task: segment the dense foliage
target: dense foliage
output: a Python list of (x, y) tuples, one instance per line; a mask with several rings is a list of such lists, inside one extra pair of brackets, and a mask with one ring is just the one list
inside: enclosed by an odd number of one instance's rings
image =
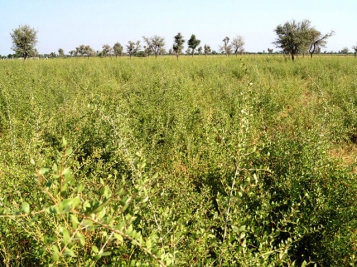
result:
[(235, 58), (203, 57), (177, 59), (173, 57), (100, 59), (61, 59), (32, 62), (0, 61), (0, 257), (2, 266), (291, 266), (355, 266), (357, 262), (357, 184), (355, 170), (357, 131), (357, 69), (354, 58), (320, 57), (312, 60), (305, 58), (292, 62), (281, 56), (246, 56)]

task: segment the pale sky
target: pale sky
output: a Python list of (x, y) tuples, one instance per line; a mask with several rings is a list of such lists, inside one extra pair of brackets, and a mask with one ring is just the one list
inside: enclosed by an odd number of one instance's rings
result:
[(13, 52), (10, 32), (19, 26), (27, 24), (38, 30), (38, 41), (37, 48), (40, 54), (57, 52), (60, 47), (67, 53), (82, 44), (89, 45), (95, 50), (102, 50), (102, 45), (107, 44), (113, 46), (115, 42), (119, 42), (124, 46), (129, 41), (143, 41), (142, 36), (149, 37), (155, 35), (165, 37), (166, 49), (172, 48), (173, 38), (180, 31), (187, 42), (192, 33), (201, 41), (201, 45), (210, 45), (212, 49), (218, 51), (223, 39), (227, 36), (233, 38), (238, 35), (242, 35), (246, 42), (245, 49), (249, 52), (258, 52), (272, 48), (276, 50), (272, 43), (276, 37), (274, 30), (277, 25), (293, 20), (300, 21), (304, 19), (309, 19), (314, 27), (322, 33), (329, 33), (332, 29), (337, 34), (329, 39), (325, 51), (337, 51), (347, 47), (351, 50), (352, 45), (357, 45), (357, 0), (302, 0), (298, 1), (282, 0), (250, 0), (246, 1), (234, 0), (180, 0), (176, 1), (154, 0), (138, 0), (132, 1), (119, 0), (0, 0), (0, 55), (6, 55)]

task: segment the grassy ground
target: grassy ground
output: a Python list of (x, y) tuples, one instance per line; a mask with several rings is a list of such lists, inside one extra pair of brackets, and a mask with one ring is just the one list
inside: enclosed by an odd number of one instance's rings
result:
[(315, 263), (319, 266), (340, 266), (355, 263), (357, 220), (356, 216), (357, 98), (357, 59), (350, 57), (298, 57), (295, 63), (281, 56), (197, 56), (193, 58), (184, 56), (151, 58), (61, 59), (42, 61), (0, 61), (0, 180), (1, 184), (0, 257), (5, 265), (56, 264), (157, 265), (233, 266), (281, 266)]

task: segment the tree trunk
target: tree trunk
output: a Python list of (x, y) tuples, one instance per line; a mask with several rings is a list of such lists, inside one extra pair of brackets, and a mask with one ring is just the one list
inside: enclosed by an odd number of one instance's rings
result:
[(293, 62), (294, 60), (294, 53), (291, 53), (292, 59)]

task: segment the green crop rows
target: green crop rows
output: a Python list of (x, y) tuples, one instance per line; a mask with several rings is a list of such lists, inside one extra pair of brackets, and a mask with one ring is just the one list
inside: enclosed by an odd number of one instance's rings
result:
[(294, 63), (282, 56), (200, 57), (166, 57), (157, 58), (63, 59), (36, 61), (0, 61), (0, 266), (315, 266), (355, 266), (357, 262), (357, 190), (356, 167), (357, 143), (357, 60), (351, 57), (317, 57), (313, 59), (300, 57)]

